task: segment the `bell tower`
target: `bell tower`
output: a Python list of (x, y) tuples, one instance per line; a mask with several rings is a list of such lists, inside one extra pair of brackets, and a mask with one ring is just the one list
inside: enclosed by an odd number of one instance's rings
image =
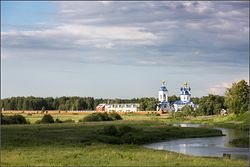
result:
[(189, 87), (188, 86), (186, 81), (184, 84), (184, 87), (181, 88), (180, 97), (181, 101), (184, 103), (189, 103), (191, 100), (191, 88)]
[(158, 101), (162, 103), (163, 102), (168, 102), (168, 91), (165, 84), (167, 82), (163, 81), (162, 80), (162, 84), (159, 91), (158, 92)]

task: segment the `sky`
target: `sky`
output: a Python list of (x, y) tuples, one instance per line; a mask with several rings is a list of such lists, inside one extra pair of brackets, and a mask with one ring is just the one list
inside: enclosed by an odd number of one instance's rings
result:
[(142, 2), (130, 1), (117, 2), (109, 1), (73, 1), (18, 1), (1, 1), (1, 98), (20, 96), (56, 97), (65, 96), (89, 96), (97, 98), (122, 98), (157, 97), (162, 80), (165, 80), (169, 95), (179, 95), (179, 91), (185, 81), (190, 85), (193, 98), (212, 94), (224, 95), (225, 89), (231, 87), (232, 83), (244, 79), (249, 82), (249, 1), (243, 1), (154, 1), (146, 1)]

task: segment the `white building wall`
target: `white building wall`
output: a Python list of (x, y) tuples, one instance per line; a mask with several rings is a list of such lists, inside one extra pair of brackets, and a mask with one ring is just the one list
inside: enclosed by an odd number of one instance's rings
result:
[(167, 103), (168, 99), (168, 96), (167, 91), (159, 91), (158, 94), (158, 100), (161, 102), (165, 102), (166, 101)]
[(180, 98), (181, 101), (185, 103), (185, 102), (189, 102), (191, 99), (189, 95), (181, 95)]
[(138, 112), (138, 110), (139, 104), (106, 104), (105, 107), (105, 111), (108, 112)]

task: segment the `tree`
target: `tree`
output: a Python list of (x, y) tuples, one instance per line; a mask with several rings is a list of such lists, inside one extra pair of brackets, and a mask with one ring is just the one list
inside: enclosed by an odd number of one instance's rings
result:
[(172, 103), (175, 101), (180, 100), (178, 99), (180, 98), (175, 95), (171, 95), (173, 96), (168, 96), (168, 100), (171, 104)]
[(54, 123), (54, 121), (53, 117), (49, 114), (45, 114), (42, 119), (41, 122), (42, 123)]
[(238, 114), (241, 112), (247, 111), (247, 107), (249, 103), (249, 86), (248, 86), (246, 81), (244, 80), (242, 80), (237, 83), (233, 83), (231, 88), (228, 88), (225, 94), (225, 104), (228, 108), (229, 112), (235, 112), (233, 113)]
[(191, 116), (196, 116), (195, 112), (193, 107), (188, 105), (185, 105), (181, 110), (181, 113), (182, 111), (183, 115), (188, 116), (193, 115)]
[(209, 96), (205, 96), (201, 98), (200, 97), (199, 104), (199, 108), (197, 110), (198, 113), (205, 115), (210, 115), (219, 114), (222, 108), (224, 108), (224, 98), (222, 96), (209, 94)]

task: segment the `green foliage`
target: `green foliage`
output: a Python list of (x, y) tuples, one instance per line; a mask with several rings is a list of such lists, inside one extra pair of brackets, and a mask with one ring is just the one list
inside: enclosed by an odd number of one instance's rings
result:
[(63, 121), (59, 120), (61, 119), (56, 118), (55, 123), (63, 123)]
[(1, 113), (1, 124), (27, 124), (28, 122), (24, 116), (20, 115), (7, 116), (3, 116)]
[(139, 103), (141, 106), (140, 110), (147, 111), (155, 111), (158, 103), (158, 100), (155, 98), (144, 98), (122, 99), (95, 99), (92, 97), (77, 97), (79, 96), (67, 97), (65, 96), (57, 98), (48, 97), (46, 98), (29, 96), (27, 97), (14, 97), (2, 99), (0, 101), (0, 108), (4, 108), (6, 110), (41, 110), (46, 109), (47, 110), (62, 110), (66, 111), (75, 110), (95, 110), (95, 108), (98, 104), (103, 103)]
[(137, 102), (138, 103), (140, 104), (139, 110), (144, 111), (156, 111), (157, 106), (158, 104), (158, 100), (155, 98), (140, 98), (142, 99), (138, 99)]
[(168, 100), (171, 104), (172, 103), (176, 101), (181, 99), (175, 95), (172, 96), (168, 96)]
[(93, 113), (83, 118), (83, 121), (87, 122), (96, 121), (112, 121), (113, 119), (111, 117), (110, 118), (106, 112), (104, 113)]
[(117, 126), (111, 125), (107, 126), (104, 126), (104, 130), (103, 128), (104, 134), (108, 135), (112, 135), (113, 136), (117, 135), (118, 131), (116, 127)]
[(42, 123), (54, 123), (55, 122), (53, 118), (50, 114), (45, 114), (42, 119), (41, 122)]
[(110, 113), (109, 112), (109, 117), (110, 117), (114, 120), (122, 120), (122, 118), (118, 113), (114, 112)]
[(225, 94), (225, 104), (228, 108), (230, 112), (235, 112), (233, 113), (238, 114), (241, 112), (247, 111), (248, 106), (249, 102), (249, 86), (248, 86), (246, 81), (244, 80), (242, 80), (237, 83), (233, 83), (231, 88), (227, 89), (226, 93)]
[(75, 121), (71, 119), (61, 120), (58, 118), (56, 118), (55, 121), (55, 123), (74, 123)]
[(199, 106), (197, 110), (196, 109), (197, 113), (204, 115), (209, 115), (220, 114), (221, 109), (225, 108), (224, 107), (224, 98), (222, 96), (209, 94), (209, 96), (205, 96), (200, 99), (199, 102)]
[(111, 125), (107, 125), (109, 126), (104, 126), (104, 130), (103, 131), (105, 135), (117, 136), (118, 137), (123, 136), (125, 134), (135, 130), (135, 129), (130, 126), (124, 125), (117, 126)]
[(35, 124), (41, 124), (41, 120), (37, 120), (36, 119)]
[(229, 142), (234, 146), (239, 147), (244, 147), (249, 148), (249, 137), (245, 137), (243, 138), (235, 139)]
[(119, 114), (115, 113), (107, 114), (106, 112), (102, 113), (98, 112), (99, 113), (93, 113), (83, 118), (83, 121), (87, 122), (96, 121), (105, 121), (120, 120), (121, 118), (121, 116)]
[(181, 109), (181, 113), (185, 116), (196, 116), (196, 112), (194, 110), (192, 106), (186, 105)]

